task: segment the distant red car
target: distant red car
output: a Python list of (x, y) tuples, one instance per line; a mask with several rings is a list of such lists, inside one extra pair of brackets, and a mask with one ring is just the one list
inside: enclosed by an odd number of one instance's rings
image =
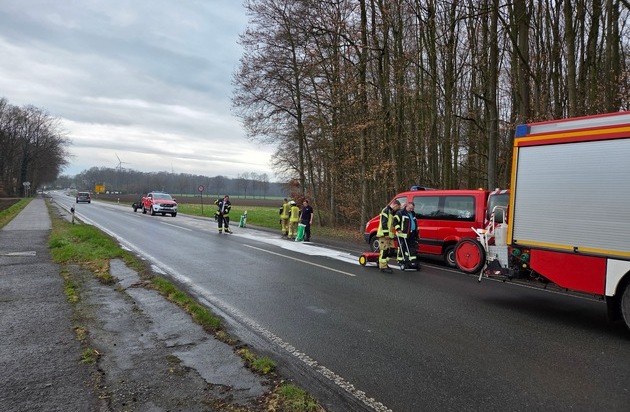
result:
[[(497, 190), (492, 192), (487, 190), (426, 190), (422, 189), (399, 193), (393, 198), (404, 204), (410, 201), (414, 202), (419, 230), (418, 253), (437, 255), (441, 255), (445, 263), (451, 267), (456, 267), (454, 252), (455, 246), (461, 238), (475, 238), (476, 234), (470, 228), (484, 228), (492, 210), (496, 206), (507, 206), (509, 199), (509, 190)], [(379, 221), (378, 215), (366, 223), (364, 238), (374, 252), (380, 247), (376, 237)], [(495, 217), (495, 223), (502, 223), (501, 217)]]

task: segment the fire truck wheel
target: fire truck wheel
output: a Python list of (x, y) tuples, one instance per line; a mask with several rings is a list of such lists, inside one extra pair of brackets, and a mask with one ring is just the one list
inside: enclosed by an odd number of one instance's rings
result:
[(626, 325), (630, 330), (630, 282), (626, 282), (624, 290), (621, 296), (620, 304), (621, 314)]
[(468, 238), (463, 238), (455, 245), (455, 261), (458, 268), (465, 273), (477, 273), (481, 270), (485, 263), (486, 255), (484, 248), (476, 239)]

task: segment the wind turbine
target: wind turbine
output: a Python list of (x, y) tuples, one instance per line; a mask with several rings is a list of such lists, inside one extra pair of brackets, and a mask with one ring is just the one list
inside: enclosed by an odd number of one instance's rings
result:
[(122, 171), (123, 168), (122, 167), (123, 164), (128, 164), (128, 162), (125, 162), (121, 161), (121, 160), (117, 154), (116, 152), (115, 154), (118, 160), (118, 164), (116, 168), (119, 172)]
[[(115, 178), (116, 182), (116, 185), (119, 187), (115, 190), (117, 194), (120, 190), (122, 185), (120, 181), (123, 168), (122, 166), (123, 164), (127, 164), (129, 162), (123, 162), (117, 154), (116, 152), (115, 154), (118, 160), (118, 164), (116, 168), (118, 171)], [(126, 181), (126, 176), (125, 179)]]

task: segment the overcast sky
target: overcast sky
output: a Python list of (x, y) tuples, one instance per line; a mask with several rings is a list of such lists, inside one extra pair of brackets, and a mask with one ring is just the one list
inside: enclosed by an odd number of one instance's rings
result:
[(238, 119), (231, 114), (231, 78), (241, 55), (241, 48), (237, 43), (238, 35), (246, 29), (247, 18), (241, 0), (2, 0), (0, 7), (0, 95), (14, 105), (33, 105), (60, 119), (72, 143), (69, 148), (73, 156), (63, 173), (73, 175), (91, 167), (117, 167), (120, 159), (124, 167), (144, 171), (168, 171), (234, 177), (245, 172), (266, 173), (275, 181), (269, 162), (273, 148), (247, 140)]

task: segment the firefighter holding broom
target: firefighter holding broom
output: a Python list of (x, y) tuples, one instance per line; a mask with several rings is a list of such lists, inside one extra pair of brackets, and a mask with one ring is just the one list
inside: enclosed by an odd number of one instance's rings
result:
[(291, 200), (289, 203), (290, 207), (289, 220), (288, 239), (294, 239), (297, 235), (297, 229), (300, 218), (300, 209), (294, 200)]
[(401, 205), (398, 200), (394, 200), (383, 209), (380, 214), (380, 220), (377, 235), (379, 242), (380, 255), (379, 256), (379, 268), (381, 272), (385, 272), (392, 273), (392, 269), (388, 265), (389, 257), (393, 255), (391, 251), (394, 247), (394, 216), (399, 209)]
[(219, 199), (214, 202), (218, 209), (215, 215), (217, 219), (218, 225), (218, 233), (222, 234), (225, 229), (225, 234), (231, 234), (232, 232), (229, 228), (229, 214), (231, 207), (231, 203), (229, 200), (229, 196), (225, 195), (223, 199)]
[(280, 210), (280, 220), (282, 233), (282, 237), (288, 237), (289, 233), (289, 220), (290, 216), (291, 206), (288, 200), (284, 197), (284, 202)]
[(398, 250), (397, 259), (401, 269), (415, 269), (419, 271), (420, 267), (417, 261), (417, 248), (418, 228), (415, 211), (414, 212), (415, 204), (409, 201), (405, 206), (398, 211), (394, 217), (394, 225), (399, 246)]

